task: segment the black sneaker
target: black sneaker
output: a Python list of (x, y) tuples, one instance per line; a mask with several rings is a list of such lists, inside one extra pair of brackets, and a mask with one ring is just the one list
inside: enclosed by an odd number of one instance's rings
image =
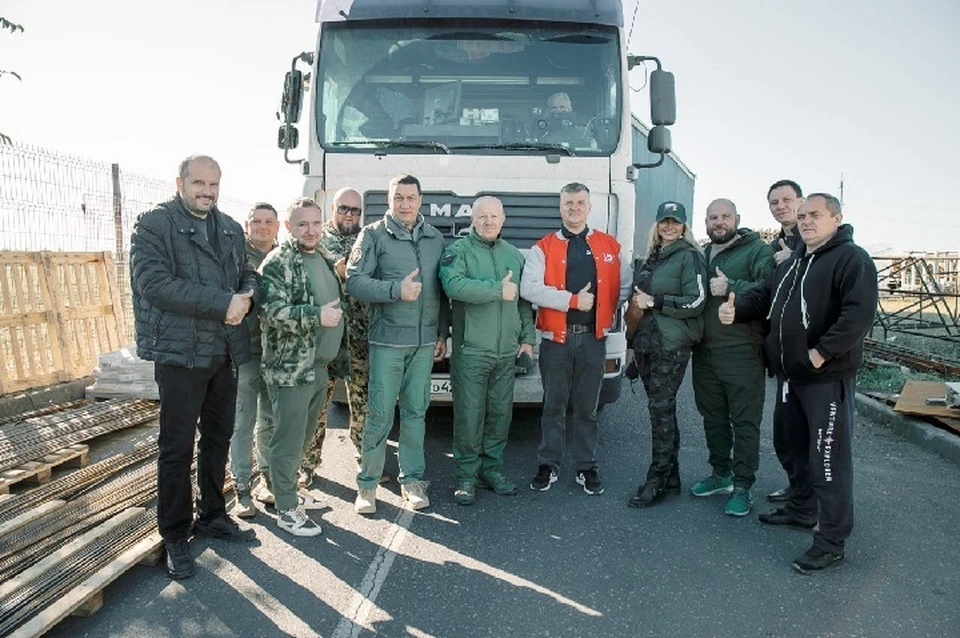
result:
[(549, 490), (552, 483), (556, 482), (557, 478), (557, 472), (555, 468), (548, 464), (540, 464), (536, 475), (532, 480), (530, 484), (530, 489), (537, 491), (545, 491)]
[(598, 472), (596, 469), (584, 470), (577, 473), (576, 482), (582, 486), (587, 494), (594, 495), (599, 495), (603, 493), (604, 489), (600, 480)]
[(177, 580), (191, 577), (195, 574), (196, 568), (195, 561), (193, 557), (187, 540), (169, 541), (165, 543), (166, 555), (166, 565), (169, 577)]
[(827, 551), (815, 546), (813, 546), (793, 562), (793, 568), (801, 573), (808, 574), (814, 573), (837, 565), (844, 560), (844, 556), (842, 553), (838, 554)]
[(760, 522), (768, 525), (773, 525), (790, 526), (805, 529), (811, 529), (816, 525), (816, 521), (807, 521), (800, 519), (789, 513), (782, 508), (777, 508), (767, 512), (759, 514), (758, 519)]
[(208, 522), (197, 520), (194, 525), (194, 534), (197, 536), (205, 536), (233, 542), (250, 542), (256, 540), (256, 533), (253, 529), (241, 530), (237, 523), (227, 516), (222, 516)]

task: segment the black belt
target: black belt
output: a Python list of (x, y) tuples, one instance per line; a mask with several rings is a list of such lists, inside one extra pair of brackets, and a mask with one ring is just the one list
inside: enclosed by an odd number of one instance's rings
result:
[(593, 333), (595, 328), (591, 325), (585, 324), (568, 324), (567, 331), (575, 334), (580, 333)]

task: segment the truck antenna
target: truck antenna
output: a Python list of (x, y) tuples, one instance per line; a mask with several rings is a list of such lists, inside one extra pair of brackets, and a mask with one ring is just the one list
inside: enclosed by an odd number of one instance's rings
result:
[(636, 16), (638, 12), (640, 6), (641, 0), (636, 0), (636, 2), (631, 20), (630, 28), (628, 33), (627, 44), (627, 50), (632, 42), (632, 36), (634, 29)]

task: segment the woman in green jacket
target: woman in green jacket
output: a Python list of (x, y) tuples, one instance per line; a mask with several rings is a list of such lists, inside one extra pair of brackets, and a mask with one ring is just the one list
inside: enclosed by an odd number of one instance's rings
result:
[(634, 267), (634, 295), (630, 303), (643, 311), (631, 343), (634, 359), (647, 394), (651, 425), (651, 462), (644, 482), (628, 503), (632, 507), (645, 507), (658, 502), (669, 492), (680, 493), (678, 460), (679, 434), (676, 417), (676, 396), (691, 355), (691, 347), (701, 339), (703, 328), (702, 314), (707, 298), (707, 273), (702, 253), (689, 228), (684, 206), (676, 202), (665, 202), (658, 208), (657, 223), (651, 231), (646, 257), (636, 260)]

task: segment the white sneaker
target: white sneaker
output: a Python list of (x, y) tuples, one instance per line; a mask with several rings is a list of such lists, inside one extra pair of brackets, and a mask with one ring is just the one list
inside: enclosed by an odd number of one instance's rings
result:
[(288, 532), (296, 536), (306, 537), (310, 537), (318, 535), (322, 533), (321, 527), (309, 518), (301, 508), (297, 507), (286, 511), (280, 512), (278, 518), (278, 526)]
[(424, 509), (430, 506), (430, 502), (426, 492), (426, 485), (423, 481), (415, 480), (401, 485), (401, 490), (403, 497), (408, 503), (412, 510), (419, 510)]
[(265, 504), (275, 504), (275, 499), (273, 494), (264, 483), (259, 483), (252, 491), (252, 496), (258, 501)]
[(256, 514), (256, 509), (251, 499), (251, 494), (249, 489), (238, 489), (236, 491), (237, 498), (233, 513), (236, 516), (240, 518), (253, 518)]
[(355, 502), (355, 511), (359, 514), (374, 514), (376, 511), (376, 488), (372, 489), (358, 489), (357, 496)]

